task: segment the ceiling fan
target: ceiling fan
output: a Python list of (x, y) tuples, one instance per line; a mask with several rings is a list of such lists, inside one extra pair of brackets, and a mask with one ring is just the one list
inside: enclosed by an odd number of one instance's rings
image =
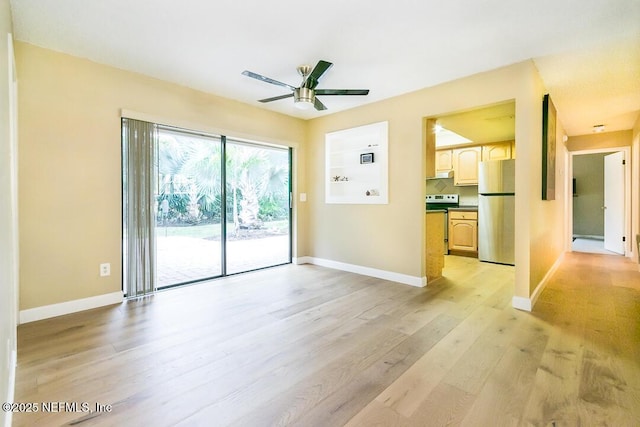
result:
[(265, 103), (287, 98), (293, 97), (295, 106), (302, 109), (308, 109), (313, 106), (317, 110), (325, 110), (328, 108), (315, 96), (320, 95), (368, 95), (369, 89), (316, 89), (321, 77), (333, 64), (321, 59), (313, 69), (308, 65), (304, 65), (297, 67), (297, 71), (302, 77), (302, 84), (298, 87), (292, 86), (247, 70), (242, 72), (243, 75), (260, 80), (264, 82), (284, 87), (290, 90), (292, 93), (259, 100), (259, 102)]

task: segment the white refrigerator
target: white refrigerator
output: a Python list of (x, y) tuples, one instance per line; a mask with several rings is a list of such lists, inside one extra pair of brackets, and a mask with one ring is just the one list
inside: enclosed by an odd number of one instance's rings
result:
[(479, 163), (478, 190), (478, 257), (480, 261), (491, 262), (503, 264), (514, 265), (515, 193), (515, 160), (502, 160), (500, 161), (487, 161)]

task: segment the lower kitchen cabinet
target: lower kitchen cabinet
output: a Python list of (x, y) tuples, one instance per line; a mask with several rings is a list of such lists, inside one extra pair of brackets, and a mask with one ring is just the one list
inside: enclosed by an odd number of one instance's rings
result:
[(425, 242), (426, 264), (426, 271), (427, 281), (433, 280), (442, 276), (442, 270), (444, 266), (444, 257), (443, 244), (445, 237), (445, 215), (444, 211), (426, 211), (426, 237)]
[(455, 254), (469, 256), (477, 256), (478, 246), (478, 217), (476, 211), (449, 211), (449, 226), (448, 235), (449, 249), (451, 254)]

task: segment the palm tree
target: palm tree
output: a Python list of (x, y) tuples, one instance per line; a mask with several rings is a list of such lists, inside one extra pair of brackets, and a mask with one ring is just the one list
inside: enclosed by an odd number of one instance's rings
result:
[(227, 184), (231, 192), (233, 220), (236, 234), (240, 231), (241, 223), (247, 227), (254, 228), (259, 226), (258, 214), (259, 208), (259, 186), (266, 164), (266, 157), (264, 151), (255, 148), (237, 144), (229, 144), (226, 151), (227, 155), (226, 162), (226, 172)]
[[(161, 133), (160, 137), (158, 170), (160, 182), (160, 197), (169, 198), (179, 196), (188, 203), (180, 207), (181, 213), (194, 220), (199, 218), (201, 212), (215, 212), (214, 208), (221, 195), (222, 190), (221, 175), (221, 145), (219, 141), (169, 133)], [(265, 206), (282, 204), (285, 211), (288, 203), (288, 158), (278, 151), (235, 143), (228, 143), (226, 150), (226, 169), (227, 203), (231, 205), (233, 222), (237, 234), (241, 225), (251, 228), (258, 228), (261, 224), (259, 217), (261, 204)]]
[(159, 194), (160, 198), (173, 198), (180, 196), (188, 201), (186, 206), (179, 206), (180, 213), (187, 215), (193, 220), (199, 219), (202, 209), (206, 212), (212, 212), (215, 198), (221, 194), (220, 171), (220, 144), (213, 141), (187, 136), (161, 133), (158, 154), (159, 161), (158, 172), (160, 181)]
[(241, 224), (250, 228), (256, 228), (260, 226), (259, 212), (261, 203), (269, 198), (273, 200), (284, 197), (288, 203), (288, 159), (279, 152), (272, 150), (233, 144), (227, 147), (227, 181), (232, 194), (233, 218), (237, 234)]
[(213, 212), (216, 199), (222, 194), (221, 179), (221, 148), (220, 143), (206, 140), (194, 140), (186, 149), (187, 153), (186, 160), (182, 166), (181, 173), (190, 177), (193, 183), (193, 202), (206, 212)]
[(261, 194), (261, 208), (263, 215), (274, 218), (288, 217), (289, 197), (289, 167), (288, 156), (279, 151), (269, 151), (268, 155), (269, 159), (269, 167), (264, 177), (265, 181), (264, 190)]

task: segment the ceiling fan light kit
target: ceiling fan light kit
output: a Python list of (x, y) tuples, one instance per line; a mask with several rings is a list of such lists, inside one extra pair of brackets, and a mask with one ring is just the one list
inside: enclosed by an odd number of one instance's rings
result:
[(328, 109), (315, 95), (368, 95), (369, 89), (316, 89), (320, 78), (333, 64), (327, 61), (320, 60), (313, 69), (308, 65), (303, 65), (296, 68), (302, 78), (302, 82), (299, 87), (295, 87), (250, 71), (246, 70), (242, 72), (243, 75), (268, 83), (287, 88), (292, 92), (288, 94), (259, 100), (259, 102), (265, 103), (287, 98), (293, 97), (295, 106), (300, 109), (309, 109), (312, 107), (319, 111)]
[(313, 90), (307, 88), (301, 87), (294, 90), (294, 104), (297, 108), (302, 109), (309, 109), (314, 107), (315, 95)]

